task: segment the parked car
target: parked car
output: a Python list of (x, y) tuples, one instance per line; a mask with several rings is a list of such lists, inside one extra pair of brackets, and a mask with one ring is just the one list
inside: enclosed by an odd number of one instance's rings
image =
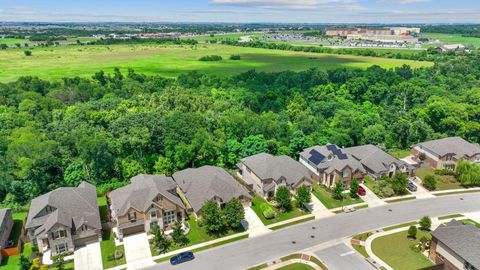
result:
[(195, 258), (193, 253), (191, 252), (183, 252), (175, 256), (170, 259), (170, 263), (173, 265), (175, 265), (189, 261), (193, 260)]
[(415, 192), (417, 191), (417, 187), (412, 181), (408, 181), (407, 185), (407, 189), (411, 191), (411, 192)]
[(366, 194), (366, 190), (362, 187), (360, 186), (357, 192), (357, 194), (361, 196), (365, 196)]

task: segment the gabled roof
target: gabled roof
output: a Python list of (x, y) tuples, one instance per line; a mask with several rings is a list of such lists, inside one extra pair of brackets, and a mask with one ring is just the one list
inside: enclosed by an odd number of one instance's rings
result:
[(172, 175), (174, 179), (185, 195), (189, 203), (195, 212), (198, 213), (201, 209), (204, 203), (215, 198), (216, 197), (221, 199), (225, 203), (233, 198), (238, 198), (242, 196), (249, 198), (251, 197), (242, 185), (240, 185), (228, 172), (221, 168), (212, 166), (204, 166), (199, 168), (191, 168), (180, 171)]
[(381, 173), (389, 170), (389, 165), (394, 164), (398, 167), (404, 166), (409, 167), (409, 165), (403, 161), (399, 160), (388, 154), (381, 149), (373, 145), (369, 144), (367, 145), (357, 146), (344, 149), (344, 151), (352, 155), (358, 160), (366, 167), (375, 173)]
[(330, 173), (334, 171), (338, 171), (341, 172), (344, 168), (348, 167), (354, 172), (358, 170), (363, 173), (366, 172), (361, 163), (349, 153), (335, 145), (331, 144), (329, 144), (322, 146), (316, 146), (305, 149), (300, 155), (305, 159), (309, 161), (315, 165), (320, 171), (325, 171), (326, 173)]
[(480, 269), (480, 258), (479, 254), (480, 248), (480, 230), (472, 225), (464, 225), (459, 222), (455, 220), (453, 220), (446, 224), (440, 225), (437, 229), (432, 232), (432, 236), (445, 245), (459, 256), (478, 269)]
[(176, 184), (171, 177), (168, 177), (164, 175), (154, 175), (142, 174), (131, 178), (131, 184), (124, 187), (112, 191), (111, 196), (112, 207), (117, 215), (125, 215), (130, 208), (133, 208), (141, 212), (146, 212), (152, 204), (155, 197), (160, 194), (175, 204), (183, 208), (185, 208), (181, 199), (176, 192)]
[[(86, 182), (82, 182), (78, 187), (69, 187), (59, 188), (36, 198), (32, 200), (26, 224), (26, 228), (36, 228), (34, 235), (36, 236), (40, 234), (48, 232), (55, 224), (60, 224), (72, 229), (85, 225), (95, 229), (101, 229), (101, 225), (96, 193), (96, 187)], [(40, 217), (36, 216), (48, 206), (52, 207), (54, 211)]]
[(241, 161), (260, 178), (263, 180), (272, 179), (276, 181), (283, 177), (286, 181), (288, 185), (295, 185), (304, 179), (310, 179), (309, 173), (308, 169), (298, 162), (289, 157), (285, 155), (279, 156), (273, 156), (269, 154), (265, 153), (261, 153), (242, 159)]
[(440, 156), (444, 156), (447, 154), (454, 154), (456, 159), (460, 159), (466, 156), (470, 157), (476, 154), (480, 154), (480, 145), (471, 143), (459, 137), (446, 137), (448, 138), (438, 139), (420, 143), (416, 145), (426, 149), (435, 154)]
[[(7, 208), (3, 209), (0, 209), (0, 229), (4, 223), (8, 221), (8, 219), (12, 219), (12, 213), (11, 209)], [(0, 237), (2, 236), (3, 232), (4, 231), (0, 231)]]

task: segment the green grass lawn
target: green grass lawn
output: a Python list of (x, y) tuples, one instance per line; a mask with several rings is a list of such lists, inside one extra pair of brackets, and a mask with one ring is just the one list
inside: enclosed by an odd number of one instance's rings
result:
[(103, 222), (105, 222), (109, 220), (108, 210), (107, 201), (106, 197), (105, 196), (101, 196), (97, 198), (101, 220)]
[(376, 255), (395, 270), (401, 270), (418, 269), (435, 265), (419, 252), (416, 251), (412, 248), (419, 243), (418, 239), (424, 236), (431, 238), (430, 233), (418, 230), (417, 236), (417, 240), (408, 240), (407, 231), (404, 231), (377, 238), (372, 242), (372, 249), (375, 255)]
[[(434, 65), (433, 63), (394, 59), (344, 55), (324, 54), (238, 47), (213, 44), (200, 44), (196, 46), (176, 45), (141, 44), (137, 45), (81, 46), (67, 46), (40, 48), (40, 47), (32, 49), (33, 55), (29, 57), (25, 56), (23, 49), (0, 50), (0, 82), (6, 82), (15, 80), (20, 76), (37, 76), (44, 79), (59, 79), (73, 76), (90, 77), (101, 69), (110, 74), (116, 66), (126, 73), (128, 68), (132, 68), (139, 73), (169, 77), (175, 77), (187, 71), (196, 71), (223, 76), (233, 75), (253, 69), (266, 72), (274, 72), (287, 70), (300, 71), (315, 67), (323, 69), (327, 69), (347, 67), (364, 69), (373, 65), (379, 65), (385, 68), (391, 68), (407, 64), (415, 68)], [(197, 60), (202, 56), (215, 54), (222, 56), (224, 60), (213, 62), (203, 62)], [(241, 56), (241, 61), (228, 60), (231, 54), (237, 54)]]
[[(110, 232), (104, 232), (102, 242), (100, 243), (101, 247), (102, 259), (104, 269), (119, 266), (125, 264), (126, 264), (125, 254), (124, 247), (122, 246), (115, 246), (114, 237), (114, 236), (113, 232), (109, 231)], [(115, 250), (120, 250), (123, 252), (124, 256), (119, 260), (118, 261), (114, 260), (110, 260), (109, 261), (108, 256), (114, 254)]]
[(0, 38), (0, 44), (5, 44), (10, 46), (14, 46), (16, 44), (21, 44), (22, 46), (23, 47), (25, 43), (31, 43), (30, 41), (26, 39), (8, 38)]
[(282, 267), (278, 268), (278, 270), (314, 270), (314, 268), (306, 264), (300, 263), (292, 263), (292, 264)]
[(329, 209), (336, 208), (349, 205), (361, 203), (364, 201), (360, 198), (356, 199), (351, 199), (348, 194), (344, 194), (344, 200), (340, 201), (338, 201), (332, 198), (331, 193), (324, 188), (320, 186), (316, 183), (314, 183), (312, 193)]
[(479, 229), (480, 229), (480, 223), (478, 223), (470, 219), (465, 219), (467, 220), (461, 220), (461, 223), (466, 224), (468, 224), (473, 225)]
[(355, 245), (357, 244), (352, 244), (352, 247), (364, 257), (367, 258), (369, 257), (366, 250), (365, 246)]
[(27, 243), (25, 244), (24, 244), (23, 248), (21, 255), (9, 256), (11, 257), (5, 258), (4, 258), (0, 265), (2, 270), (16, 270), (20, 269), (19, 265), (20, 257), (22, 255), (26, 256), (27, 258), (31, 258), (32, 254), (32, 245), (31, 243)]
[(415, 170), (415, 175), (422, 179), (427, 175), (434, 175), (437, 180), (437, 186), (436, 190), (442, 190), (459, 189), (463, 188), (460, 184), (455, 178), (454, 176), (446, 175), (436, 175), (434, 170), (431, 168), (420, 168)]
[(432, 40), (439, 40), (442, 42), (449, 44), (456, 44), (458, 43), (466, 45), (480, 46), (480, 38), (472, 37), (463, 37), (462, 35), (458, 34), (452, 34), (432, 33), (424, 33), (422, 35)]
[(388, 153), (396, 158), (401, 159), (399, 158), (404, 158), (410, 155), (411, 152), (410, 149), (404, 149), (406, 150), (398, 149), (391, 149), (393, 150), (389, 150)]
[[(304, 215), (309, 214), (309, 212), (300, 210), (299, 208), (295, 207), (294, 207), (292, 211), (288, 212), (281, 212), (277, 210), (275, 210), (276, 214), (274, 218), (270, 219), (266, 219), (263, 214), (261, 209), (261, 205), (264, 203), (268, 203), (266, 200), (258, 196), (255, 196), (252, 200), (252, 205), (251, 207), (260, 219), (265, 225), (268, 225), (284, 221), (290, 219), (298, 217)], [(275, 207), (271, 207), (275, 209)]]

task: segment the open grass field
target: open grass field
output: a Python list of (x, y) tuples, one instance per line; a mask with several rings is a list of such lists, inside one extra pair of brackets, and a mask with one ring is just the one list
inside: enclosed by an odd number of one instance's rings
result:
[[(90, 77), (101, 69), (110, 74), (116, 66), (124, 71), (131, 67), (139, 73), (169, 77), (175, 77), (187, 71), (196, 71), (223, 76), (235, 74), (253, 69), (258, 71), (273, 72), (288, 70), (299, 71), (315, 67), (325, 69), (344, 67), (363, 69), (373, 65), (379, 65), (385, 68), (391, 68), (407, 64), (415, 68), (434, 65), (433, 63), (394, 59), (341, 55), (322, 54), (286, 51), (237, 47), (213, 44), (203, 44), (195, 46), (184, 46), (143, 44), (141, 45), (82, 46), (68, 46), (41, 48), (34, 48), (32, 56), (28, 57), (24, 55), (23, 49), (11, 49), (0, 51), (0, 82), (7, 82), (15, 80), (21, 76), (37, 76), (43, 79), (60, 79), (64, 77), (79, 76)], [(224, 60), (215, 62), (206, 62), (198, 61), (199, 57), (213, 54), (222, 56)], [(242, 59), (238, 61), (228, 60), (231, 54), (240, 54)]]
[(22, 44), (22, 46), (26, 43), (32, 43), (29, 40), (25, 39), (7, 38), (0, 38), (0, 44), (13, 45), (18, 44), (16, 43)]
[(464, 37), (459, 34), (452, 34), (432, 33), (425, 33), (422, 35), (432, 40), (438, 40), (447, 44), (456, 44), (458, 43), (466, 45), (480, 46), (480, 38), (470, 37)]

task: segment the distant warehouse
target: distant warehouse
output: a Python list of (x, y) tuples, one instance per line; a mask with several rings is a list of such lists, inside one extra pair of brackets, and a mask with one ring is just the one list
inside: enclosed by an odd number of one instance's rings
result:
[(344, 38), (349, 39), (354, 39), (374, 41), (383, 42), (403, 42), (414, 43), (418, 42), (418, 35), (421, 30), (420, 28), (398, 27), (384, 27), (380, 28), (358, 27), (353, 28), (329, 28), (325, 30), (325, 36), (335, 36)]

